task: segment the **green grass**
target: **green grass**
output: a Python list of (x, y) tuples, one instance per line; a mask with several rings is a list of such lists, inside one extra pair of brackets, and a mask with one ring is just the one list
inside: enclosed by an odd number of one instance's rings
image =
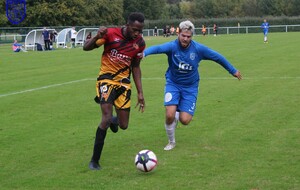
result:
[[(95, 80), (98, 73), (101, 51), (84, 52), (81, 48), (73, 49), (61, 49), (50, 52), (13, 53), (8, 45), (0, 45), (0, 189), (150, 189), (249, 190), (255, 189), (266, 190), (300, 190), (300, 154), (299, 150), (300, 102), (300, 78), (299, 55), (300, 33), (269, 33), (269, 44), (264, 44), (262, 34), (208, 36), (210, 37), (195, 36), (194, 39), (220, 52), (242, 72), (244, 78), (241, 82), (230, 76), (224, 69), (214, 62), (204, 61), (200, 64), (201, 81), (196, 113), (190, 125), (177, 128), (176, 133), (177, 147), (170, 152), (162, 151), (167, 142), (164, 126), (164, 109), (163, 104), (164, 74), (167, 67), (166, 55), (155, 55), (147, 57), (142, 63), (144, 95), (146, 100), (146, 111), (142, 114), (135, 109), (136, 97), (135, 86), (132, 98), (132, 108), (129, 128), (116, 134), (108, 131), (101, 163), (103, 170), (95, 172), (88, 169), (88, 163), (91, 156), (95, 132), (100, 119), (99, 107), (92, 101), (95, 94)], [(159, 164), (153, 172), (146, 174), (136, 170), (133, 162), (136, 153), (143, 149), (151, 149), (157, 154)], [(146, 38), (147, 47), (175, 38), (159, 38)]]

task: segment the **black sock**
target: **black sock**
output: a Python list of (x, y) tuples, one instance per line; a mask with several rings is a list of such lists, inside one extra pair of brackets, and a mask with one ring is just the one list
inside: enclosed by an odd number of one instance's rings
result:
[(100, 159), (101, 154), (104, 144), (104, 142), (106, 135), (107, 130), (102, 130), (102, 129), (98, 127), (96, 133), (95, 141), (94, 146), (93, 154), (92, 159), (92, 161), (94, 161), (98, 163)]
[(116, 124), (118, 124), (118, 118), (115, 116), (113, 116), (111, 120), (111, 123)]

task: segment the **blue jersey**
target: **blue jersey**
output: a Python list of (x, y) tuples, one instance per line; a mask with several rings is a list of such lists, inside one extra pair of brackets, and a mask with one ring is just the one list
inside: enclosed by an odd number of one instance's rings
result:
[(268, 32), (269, 27), (269, 23), (267, 22), (263, 22), (261, 26), (261, 28), (262, 28), (264, 33)]
[(144, 52), (145, 56), (152, 54), (160, 54), (165, 53), (168, 57), (168, 62), (169, 66), (166, 72), (166, 77), (167, 83), (169, 80), (178, 85), (191, 86), (197, 86), (200, 80), (200, 76), (198, 70), (199, 64), (201, 60), (211, 60), (216, 62), (223, 66), (231, 75), (237, 72), (237, 71), (222, 55), (215, 51), (207, 47), (192, 40), (188, 48), (182, 48), (179, 43), (178, 38), (176, 40), (159, 45), (154, 46), (147, 48)]

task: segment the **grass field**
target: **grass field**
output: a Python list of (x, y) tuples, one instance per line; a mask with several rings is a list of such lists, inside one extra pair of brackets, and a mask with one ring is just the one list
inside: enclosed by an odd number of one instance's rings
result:
[[(196, 36), (194, 39), (220, 52), (242, 72), (244, 78), (241, 82), (230, 76), (224, 69), (214, 62), (202, 61), (200, 67), (201, 78), (200, 89), (195, 117), (189, 126), (182, 126), (176, 130), (177, 147), (173, 150), (167, 152), (162, 149), (167, 142), (164, 126), (164, 109), (163, 104), (164, 74), (167, 67), (165, 55), (155, 55), (147, 57), (142, 63), (144, 95), (146, 102), (146, 111), (142, 114), (132, 107), (129, 129), (115, 134), (108, 130), (101, 162), (102, 170), (97, 172), (88, 170), (88, 163), (91, 157), (95, 131), (100, 119), (100, 111), (98, 105), (93, 102), (95, 91), (95, 81), (98, 73), (101, 50), (85, 52), (81, 48), (71, 49), (61, 49), (49, 52), (12, 53), (10, 45), (0, 45), (0, 189), (47, 189), (51, 190), (64, 189), (96, 189), (107, 190), (127, 189), (246, 190), (300, 190), (300, 184), (300, 68), (300, 33), (269, 33), (269, 44), (263, 44), (263, 34), (209, 36), (209, 37)], [(135, 153), (143, 149), (151, 149), (157, 154), (159, 164), (153, 172), (146, 174), (136, 170), (134, 164)], [(147, 47), (175, 38), (146, 38)], [(136, 92), (133, 86), (132, 105), (136, 104)]]

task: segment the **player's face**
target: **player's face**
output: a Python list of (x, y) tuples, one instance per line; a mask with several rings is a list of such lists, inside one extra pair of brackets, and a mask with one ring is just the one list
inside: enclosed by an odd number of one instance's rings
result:
[(180, 44), (183, 48), (187, 48), (189, 45), (192, 39), (192, 31), (186, 30), (182, 31), (179, 34), (178, 39)]
[(141, 34), (142, 34), (144, 25), (144, 23), (141, 23), (137, 21), (136, 21), (133, 23), (127, 24), (127, 37), (131, 39), (135, 39), (136, 38)]

